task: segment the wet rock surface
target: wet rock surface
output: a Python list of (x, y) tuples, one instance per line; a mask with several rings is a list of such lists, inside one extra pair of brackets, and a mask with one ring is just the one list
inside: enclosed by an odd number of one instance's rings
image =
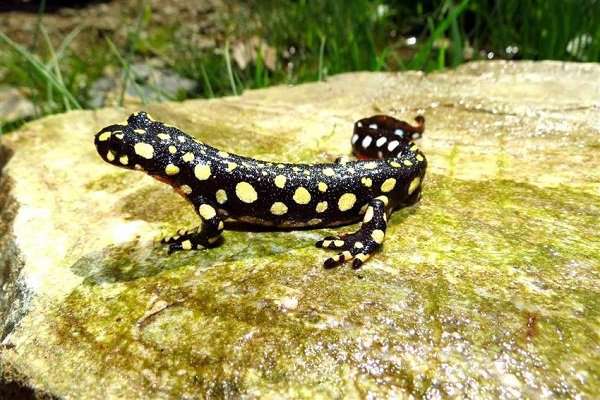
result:
[(196, 223), (193, 210), (167, 187), (137, 173), (119, 170), (100, 161), (91, 138), (103, 126), (123, 120), (135, 109), (73, 112), (36, 121), (1, 139), (4, 162), (0, 191), (4, 296), (22, 300), (1, 305), (4, 333), (0, 356), (2, 379), (57, 398), (247, 398), (284, 396), (301, 398), (378, 397), (397, 395), (486, 398), (551, 397), (596, 397), (600, 391), (600, 248), (597, 228), (600, 215), (600, 66), (589, 64), (492, 62), (467, 64), (455, 71), (430, 75), (359, 73), (336, 76), (327, 82), (246, 92), (240, 98), (151, 105), (146, 108), (157, 119), (169, 122), (224, 150), (274, 161), (319, 162), (348, 153), (353, 120), (372, 114), (385, 112), (408, 120), (421, 111), (429, 122), (422, 145), (430, 164), (422, 203), (393, 214), (383, 249), (357, 272), (345, 267), (328, 271), (321, 266), (328, 253), (312, 246), (321, 236), (353, 228), (289, 232), (226, 231), (223, 246), (207, 251), (168, 255), (156, 240), (179, 227)]

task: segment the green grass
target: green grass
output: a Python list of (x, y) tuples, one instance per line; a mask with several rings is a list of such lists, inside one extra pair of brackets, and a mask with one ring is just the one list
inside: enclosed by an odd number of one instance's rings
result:
[[(506, 51), (507, 46), (515, 46), (519, 48), (518, 57), (525, 59), (547, 59), (581, 61), (600, 61), (600, 2), (591, 0), (520, 0), (498, 2), (493, 6), (488, 2), (480, 2), (474, 3), (473, 11), (481, 21), (473, 36), (480, 40), (474, 44), (481, 46), (487, 42), (491, 44), (491, 49), (501, 56), (509, 56)], [(590, 42), (587, 46), (580, 46), (579, 51), (569, 51), (569, 43), (576, 39), (588, 35)]]
[[(81, 107), (79, 103), (65, 84), (58, 65), (60, 61), (57, 56), (53, 48), (49, 46), (48, 50), (51, 56), (49, 61), (45, 63), (21, 46), (14, 42), (0, 31), (0, 42), (5, 44), (17, 55), (18, 59), (13, 66), (16, 67), (24, 66), (23, 71), (33, 83), (39, 83), (43, 85), (43, 90), (46, 94), (46, 103), (53, 104), (57, 101), (67, 110)], [(44, 38), (49, 42), (46, 34), (44, 30)], [(19, 60), (24, 64), (20, 65)]]
[[(121, 70), (121, 104), (128, 86), (136, 89), (137, 79), (131, 68), (132, 62), (159, 56), (174, 71), (199, 83), (198, 91), (180, 97), (212, 97), (241, 94), (244, 90), (285, 83), (290, 84), (326, 79), (333, 74), (351, 71), (391, 71), (409, 69), (434, 71), (457, 66), (466, 61), (494, 54), (494, 58), (545, 59), (600, 62), (600, 3), (593, 0), (445, 0), (436, 2), (391, 0), (322, 0), (251, 0), (246, 3), (253, 12), (249, 16), (229, 15), (222, 23), (229, 28), (226, 38), (218, 38), (217, 48), (201, 50), (176, 34), (179, 27), (153, 27), (150, 23), (152, 10), (146, 1), (140, 0), (138, 15), (130, 19), (130, 30), (123, 44), (110, 37), (72, 49), (75, 42), (86, 35), (86, 29), (78, 28), (53, 43), (44, 26), (41, 11), (33, 46), (27, 48), (13, 41), (0, 31), (0, 61), (8, 72), (1, 82), (26, 89), (36, 106), (37, 116), (89, 107), (88, 89), (109, 65)], [(234, 51), (241, 41), (254, 36), (261, 38), (252, 60), (243, 69), (235, 62)], [(0, 133), (19, 127), (19, 120), (0, 124)], [(408, 37), (414, 37), (416, 44), (407, 44)], [(277, 55), (272, 66), (272, 51)]]

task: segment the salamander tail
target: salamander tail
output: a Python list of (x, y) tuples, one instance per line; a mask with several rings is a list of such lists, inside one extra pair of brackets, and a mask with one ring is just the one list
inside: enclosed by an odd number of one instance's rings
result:
[(371, 117), (362, 119), (356, 122), (354, 126), (354, 133), (351, 140), (353, 153), (358, 159), (380, 159), (394, 157), (410, 146), (412, 142), (421, 138), (425, 128), (425, 118), (420, 115), (415, 118), (416, 125), (412, 125), (407, 122), (385, 115), (376, 115)]

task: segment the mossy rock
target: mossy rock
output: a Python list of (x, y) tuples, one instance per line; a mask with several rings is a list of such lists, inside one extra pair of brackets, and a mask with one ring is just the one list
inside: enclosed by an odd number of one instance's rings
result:
[(600, 66), (591, 64), (489, 62), (468, 64), (455, 71), (430, 75), (363, 73), (341, 75), (323, 83), (251, 91), (238, 98), (153, 105), (147, 109), (155, 118), (175, 125), (224, 150), (274, 161), (326, 161), (348, 153), (352, 121), (378, 112), (409, 119), (423, 111), (429, 123), (421, 146), (430, 164), (421, 204), (393, 213), (383, 248), (358, 271), (345, 267), (327, 271), (321, 266), (328, 253), (313, 246), (316, 239), (348, 228), (281, 232), (243, 230), (226, 231), (224, 245), (211, 250), (168, 255), (157, 239), (178, 227), (195, 224), (194, 211), (167, 187), (135, 172), (116, 170), (97, 157), (91, 138), (102, 126), (124, 120), (131, 110), (76, 111), (36, 121), (3, 138), (0, 159), (4, 167), (0, 180), (0, 277), (4, 296), (0, 303), (4, 335), (0, 350), (1, 394), (17, 388), (30, 396), (87, 399), (124, 398), (262, 398), (469, 397), (473, 398), (564, 397), (595, 397), (600, 395), (600, 237), (597, 230), (600, 217)]

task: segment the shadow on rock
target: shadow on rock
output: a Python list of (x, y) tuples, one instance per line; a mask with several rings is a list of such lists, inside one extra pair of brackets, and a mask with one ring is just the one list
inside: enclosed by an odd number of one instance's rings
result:
[(206, 269), (226, 263), (241, 261), (251, 263), (261, 262), (260, 259), (270, 259), (291, 252), (300, 252), (308, 248), (311, 252), (316, 238), (301, 236), (299, 232), (295, 233), (267, 232), (256, 235), (250, 232), (227, 232), (222, 244), (218, 247), (196, 251), (182, 251), (168, 255), (167, 246), (156, 243), (152, 245), (144, 244), (134, 241), (119, 245), (112, 245), (98, 251), (90, 253), (76, 261), (71, 267), (73, 273), (84, 278), (84, 284), (93, 285), (108, 283), (131, 281), (160, 274), (166, 271), (189, 267), (200, 269)]
[(82, 257), (71, 266), (71, 270), (77, 275), (84, 277), (84, 284), (98, 284), (130, 281), (145, 277), (153, 276), (167, 270), (175, 269), (192, 264), (192, 254), (182, 254), (167, 255), (165, 248), (158, 246), (141, 246), (135, 241), (120, 245), (110, 246)]

